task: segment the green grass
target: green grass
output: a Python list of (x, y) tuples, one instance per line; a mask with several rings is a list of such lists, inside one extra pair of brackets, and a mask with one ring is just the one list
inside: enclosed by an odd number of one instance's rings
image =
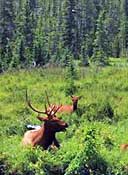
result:
[[(120, 151), (120, 144), (124, 143), (128, 143), (128, 94), (128, 83), (127, 79), (128, 75), (128, 69), (116, 66), (102, 68), (98, 67), (84, 68), (78, 68), (78, 80), (75, 80), (75, 85), (77, 89), (76, 95), (82, 95), (82, 99), (79, 102), (79, 110), (78, 114), (67, 115), (67, 114), (62, 115), (58, 114), (62, 119), (69, 123), (69, 127), (65, 133), (58, 133), (57, 136), (62, 148), (55, 150), (51, 150), (43, 151), (39, 148), (31, 149), (33, 148), (23, 148), (21, 142), (23, 135), (26, 130), (26, 124), (41, 124), (36, 118), (36, 114), (27, 107), (25, 100), (25, 89), (27, 88), (33, 104), (40, 109), (44, 108), (45, 98), (45, 89), (49, 93), (51, 103), (55, 103), (70, 104), (71, 102), (70, 97), (66, 96), (65, 93), (67, 84), (67, 80), (65, 78), (66, 70), (59, 68), (24, 70), (9, 72), (0, 75), (0, 136), (1, 140), (0, 145), (0, 174), (14, 174), (18, 175), (27, 174), (46, 175), (61, 174), (70, 175), (79, 174), (81, 175), (87, 173), (94, 174), (121, 174), (123, 175), (128, 174), (127, 164), (128, 166), (128, 151)], [(114, 115), (110, 115), (110, 110), (114, 111)]]

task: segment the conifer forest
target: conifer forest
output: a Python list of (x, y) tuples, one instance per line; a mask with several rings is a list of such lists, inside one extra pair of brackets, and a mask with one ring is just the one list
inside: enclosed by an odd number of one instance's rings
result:
[(0, 175), (128, 175), (128, 0), (0, 0)]
[(0, 0), (0, 70), (1, 72), (11, 68), (21, 67), (34, 65), (41, 66), (50, 63), (58, 64), (65, 66), (69, 56), (76, 60), (80, 60), (83, 65), (88, 65), (89, 62), (97, 62), (103, 64), (107, 64), (108, 60), (108, 57), (128, 57), (128, 0), (54, 0)]

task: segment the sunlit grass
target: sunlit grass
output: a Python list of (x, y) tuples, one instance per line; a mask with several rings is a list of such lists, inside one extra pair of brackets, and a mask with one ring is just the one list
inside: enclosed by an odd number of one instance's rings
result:
[[(128, 70), (117, 67), (110, 66), (105, 68), (82, 68), (78, 70), (79, 79), (74, 81), (77, 88), (77, 92), (76, 95), (82, 95), (82, 97), (78, 104), (81, 111), (82, 111), (81, 115), (74, 114), (70, 115), (69, 114), (61, 115), (57, 115), (70, 124), (69, 127), (65, 133), (58, 133), (57, 137), (61, 145), (60, 150), (47, 151), (43, 151), (39, 148), (32, 149), (30, 148), (26, 149), (21, 146), (21, 142), (23, 134), (26, 130), (26, 124), (41, 124), (36, 118), (36, 114), (27, 107), (25, 99), (25, 90), (28, 89), (29, 96), (34, 106), (42, 110), (44, 109), (45, 97), (45, 91), (47, 90), (51, 103), (61, 104), (71, 104), (71, 98), (65, 95), (65, 90), (67, 83), (65, 76), (66, 72), (64, 69), (57, 68), (47, 69), (43, 69), (23, 70), (5, 73), (0, 76), (0, 136), (1, 140), (0, 145), (1, 160), (9, 167), (8, 174), (17, 171), (17, 174), (24, 174), (28, 172), (40, 174), (49, 174), (53, 171), (56, 172), (55, 166), (57, 167), (60, 174), (63, 174), (70, 164), (72, 172), (75, 165), (71, 163), (75, 156), (85, 149), (83, 142), (88, 130), (92, 128), (96, 129), (96, 142), (98, 154), (107, 162), (108, 166), (111, 170), (111, 172), (121, 172), (123, 167), (128, 164), (128, 152), (120, 152), (120, 144), (124, 143), (128, 143), (128, 102), (128, 98), (127, 94), (128, 90), (128, 83), (127, 79), (128, 75)], [(110, 121), (104, 112), (104, 107), (109, 103), (114, 112), (114, 116)], [(28, 166), (26, 168), (23, 162), (27, 162)]]

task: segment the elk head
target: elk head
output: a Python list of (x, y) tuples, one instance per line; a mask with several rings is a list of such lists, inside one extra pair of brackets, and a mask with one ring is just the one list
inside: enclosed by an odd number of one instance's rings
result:
[[(59, 109), (61, 106), (61, 105), (56, 108), (54, 105), (48, 110), (46, 104), (45, 105), (45, 111), (41, 111), (37, 109), (32, 105), (30, 100), (28, 100), (28, 95), (26, 90), (26, 101), (28, 105), (33, 111), (38, 113), (38, 115), (37, 117), (39, 120), (44, 122), (44, 123), (40, 128), (40, 129), (35, 130), (27, 131), (24, 135), (22, 142), (24, 146), (29, 145), (34, 146), (39, 145), (45, 149), (47, 149), (50, 145), (54, 144), (57, 148), (58, 147), (60, 146), (58, 141), (57, 140), (55, 136), (56, 132), (65, 131), (68, 126), (69, 125), (65, 122), (56, 117), (56, 113)], [(41, 117), (39, 114), (42, 114), (40, 113), (47, 115), (47, 117)]]
[(73, 111), (77, 110), (77, 105), (79, 98), (80, 100), (82, 96), (72, 96), (71, 94), (71, 99), (73, 103)]
[(83, 98), (81, 97), (83, 96), (74, 96), (72, 95), (70, 96), (73, 103), (77, 103), (79, 99)]
[[(26, 101), (28, 105), (34, 112), (38, 113), (38, 115), (37, 117), (39, 120), (44, 122), (44, 125), (45, 127), (50, 129), (51, 131), (56, 132), (65, 131), (65, 130), (68, 126), (68, 124), (67, 123), (63, 121), (58, 118), (57, 118), (56, 114), (58, 110), (63, 106), (61, 105), (60, 104), (57, 108), (55, 105), (53, 105), (50, 107), (48, 109), (45, 103), (45, 111), (41, 111), (37, 109), (32, 105), (30, 100), (28, 100), (28, 95), (26, 90)], [(41, 117), (39, 114), (45, 114), (48, 116), (46, 117)]]
[(50, 115), (50, 120), (49, 117), (44, 117), (46, 118), (38, 116), (38, 118), (39, 120), (44, 122), (44, 126), (45, 128), (50, 130), (51, 131), (55, 133), (56, 132), (58, 132), (65, 131), (68, 126), (69, 125), (65, 122), (61, 120), (55, 116), (52, 116), (52, 119)]

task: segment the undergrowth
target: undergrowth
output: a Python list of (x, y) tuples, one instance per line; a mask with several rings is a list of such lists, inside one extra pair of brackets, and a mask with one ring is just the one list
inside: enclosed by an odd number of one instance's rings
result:
[(63, 133), (58, 133), (57, 137), (61, 145), (59, 149), (43, 151), (40, 147), (34, 148), (22, 148), (21, 141), (24, 133), (27, 129), (26, 124), (42, 124), (37, 119), (35, 113), (28, 108), (25, 99), (25, 91), (27, 87), (32, 103), (39, 109), (44, 109), (45, 97), (45, 90), (47, 90), (51, 103), (62, 104), (71, 104), (71, 98), (65, 95), (68, 89), (65, 89), (67, 84), (64, 69), (55, 68), (51, 69), (42, 69), (24, 70), (9, 72), (0, 75), (0, 136), (1, 140), (0, 145), (0, 175), (52, 175), (56, 174), (61, 175), (94, 175), (108, 174), (115, 175), (123, 175), (128, 174), (128, 151), (120, 151), (120, 144), (124, 143), (128, 143), (128, 118), (128, 98), (127, 94), (128, 88), (128, 80), (127, 82), (128, 73), (128, 69), (120, 69), (117, 67), (107, 67), (105, 68), (82, 68), (77, 70), (78, 78), (74, 82), (77, 90), (75, 95), (81, 95), (82, 97), (78, 103), (78, 111), (72, 114), (57, 114), (57, 116), (61, 118), (69, 124), (67, 131)]

